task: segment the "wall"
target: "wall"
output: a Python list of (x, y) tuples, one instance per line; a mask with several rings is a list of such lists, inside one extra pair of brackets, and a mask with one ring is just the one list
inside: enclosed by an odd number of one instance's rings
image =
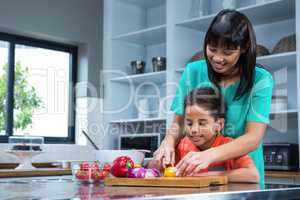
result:
[[(91, 127), (88, 123), (89, 119), (93, 119), (92, 123), (97, 124), (101, 123), (100, 112), (100, 101), (99, 97), (100, 93), (100, 70), (102, 66), (102, 0), (28, 0), (24, 1), (14, 0), (0, 0), (0, 31), (53, 41), (62, 42), (79, 46), (79, 58), (78, 81), (81, 82), (77, 95), (77, 106), (81, 108), (79, 113), (77, 113), (76, 118), (80, 125), (77, 124), (76, 130)], [(67, 145), (46, 145), (45, 149), (49, 150), (52, 154), (46, 153), (44, 156), (40, 155), (40, 160), (47, 159), (55, 160), (56, 159), (75, 159), (84, 158), (90, 151), (91, 147), (87, 146)], [(85, 140), (77, 132), (77, 143), (85, 144)], [(92, 102), (96, 102), (95, 107), (88, 112), (87, 106)], [(86, 87), (87, 83), (93, 86), (95, 92), (91, 93)], [(96, 141), (99, 142), (99, 132), (94, 131), (93, 136)], [(7, 161), (5, 156), (0, 155), (0, 161)], [(6, 145), (1, 144), (0, 149), (7, 149)], [(61, 150), (68, 153), (60, 154)], [(11, 157), (8, 160), (11, 161)]]

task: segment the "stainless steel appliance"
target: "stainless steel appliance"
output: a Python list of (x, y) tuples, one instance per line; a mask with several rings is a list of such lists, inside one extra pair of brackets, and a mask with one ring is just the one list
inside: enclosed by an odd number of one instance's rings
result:
[(284, 143), (267, 143), (263, 145), (264, 158), (265, 168), (267, 170), (298, 170), (299, 168), (299, 159), (298, 148), (298, 144)]
[(136, 61), (132, 61), (130, 62), (133, 75), (134, 74), (140, 74), (144, 73), (145, 69), (145, 67), (146, 63), (144, 61), (138, 60), (134, 60)]
[(166, 70), (166, 57), (156, 56), (158, 57), (153, 57), (152, 60), (153, 68), (153, 72), (162, 71)]

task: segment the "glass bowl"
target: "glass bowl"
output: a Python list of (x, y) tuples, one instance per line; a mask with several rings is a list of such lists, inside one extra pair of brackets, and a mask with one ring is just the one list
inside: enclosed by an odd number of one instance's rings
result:
[(104, 165), (97, 161), (84, 161), (80, 162), (75, 162), (71, 164), (72, 174), (73, 180), (74, 180), (81, 183), (103, 183), (106, 176), (107, 177), (109, 175), (109, 171), (104, 169), (103, 170)]

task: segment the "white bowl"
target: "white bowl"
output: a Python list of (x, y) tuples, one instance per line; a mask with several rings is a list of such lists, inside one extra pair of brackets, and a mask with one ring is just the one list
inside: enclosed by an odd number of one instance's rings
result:
[(142, 164), (144, 160), (145, 154), (146, 151), (142, 150), (96, 150), (95, 153), (96, 160), (97, 160), (101, 163), (107, 163), (105, 162), (112, 164), (115, 159), (120, 156), (129, 156), (133, 160), (135, 164)]

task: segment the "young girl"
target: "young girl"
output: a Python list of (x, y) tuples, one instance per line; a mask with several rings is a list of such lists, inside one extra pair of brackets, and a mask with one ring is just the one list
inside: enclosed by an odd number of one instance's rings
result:
[[(217, 147), (233, 141), (233, 138), (225, 137), (220, 133), (224, 126), (224, 112), (225, 110), (224, 101), (221, 95), (215, 92), (215, 90), (209, 87), (202, 88), (195, 89), (189, 93), (185, 100), (185, 110), (184, 129), (185, 137), (182, 138), (176, 148), (175, 153), (175, 164), (179, 163), (181, 159), (194, 156), (193, 154)], [(204, 172), (214, 171), (214, 174), (226, 174), (228, 178), (229, 182), (250, 182), (255, 183), (259, 182), (259, 174), (251, 158), (247, 155), (244, 155), (237, 158), (220, 162), (212, 163), (206, 168), (200, 168), (197, 172), (188, 174), (187, 172), (180, 175), (185, 176), (202, 176)], [(153, 160), (148, 163), (148, 168), (159, 168), (162, 172), (161, 163)], [(197, 168), (197, 163), (191, 163), (190, 167)]]
[(219, 88), (224, 97), (227, 104), (226, 120), (224, 130), (224, 135), (237, 139), (229, 143), (203, 151), (197, 152), (192, 155), (186, 155), (176, 166), (178, 175), (196, 173), (203, 169), (207, 168), (211, 163), (220, 162), (238, 157), (249, 153), (255, 164), (260, 174), (260, 182), (263, 187), (264, 183), (264, 163), (261, 143), (269, 120), (269, 116), (273, 84), (273, 80), (271, 74), (256, 64), (256, 41), (254, 32), (251, 23), (245, 15), (235, 10), (221, 10), (213, 20), (206, 34), (203, 48), (205, 59), (188, 64), (181, 78), (171, 109), (175, 114), (173, 122), (159, 148), (155, 153), (154, 159), (162, 162), (164, 166), (175, 163), (175, 148), (182, 136), (182, 130), (184, 122), (184, 99), (191, 90), (205, 85)]
[[(201, 89), (196, 89), (190, 92), (185, 101), (185, 110), (184, 131), (186, 136), (182, 139), (180, 141), (176, 149), (175, 164), (185, 157), (191, 157), (196, 152), (204, 151), (230, 142), (234, 139), (221, 135), (221, 131), (224, 126), (224, 114), (225, 108), (222, 97), (211, 88), (199, 88)], [(227, 175), (230, 182), (259, 182), (259, 174), (252, 160), (248, 155), (245, 155), (240, 157), (222, 162), (212, 163), (205, 169), (200, 168), (198, 172), (190, 175), (195, 177), (200, 171), (200, 173), (218, 169), (218, 170), (223, 169), (223, 173)], [(191, 167), (193, 167), (193, 163), (191, 163)]]

